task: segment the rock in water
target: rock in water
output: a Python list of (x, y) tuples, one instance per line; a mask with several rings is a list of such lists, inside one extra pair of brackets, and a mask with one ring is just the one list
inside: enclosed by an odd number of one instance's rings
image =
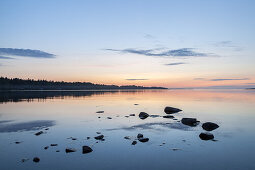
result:
[(104, 136), (105, 135), (101, 135), (94, 137), (96, 140), (103, 140)]
[(93, 151), (89, 146), (83, 146), (82, 149), (83, 150), (82, 153), (84, 154), (89, 153)]
[(133, 141), (132, 144), (132, 145), (136, 145), (137, 143), (137, 141)]
[(171, 115), (165, 115), (167, 116), (163, 116), (163, 118), (169, 118), (173, 119), (175, 117)]
[(199, 136), (201, 140), (210, 140), (214, 139), (214, 135), (210, 133), (206, 132), (208, 133), (201, 133)]
[(128, 116), (135, 116), (135, 114), (131, 114)]
[(33, 159), (33, 163), (34, 162), (38, 163), (40, 160), (40, 158), (36, 157), (34, 157)]
[(199, 124), (199, 120), (198, 122), (196, 118), (182, 118), (181, 122), (185, 125), (192, 126), (196, 126)]
[(37, 136), (38, 136), (44, 133), (42, 132), (44, 131), (40, 131), (34, 134)]
[(219, 126), (216, 124), (211, 122), (207, 122), (203, 124), (202, 127), (204, 130), (208, 131), (212, 131), (218, 128)]
[(145, 143), (143, 142), (148, 142), (149, 140), (149, 138), (138, 138), (139, 141)]
[(76, 152), (76, 149), (72, 148), (66, 148), (65, 152), (68, 153), (72, 152)]
[(139, 117), (141, 119), (145, 119), (150, 116), (148, 115), (150, 114), (148, 114), (144, 112), (140, 112)]
[(138, 140), (140, 138), (143, 138), (143, 134), (140, 134), (140, 132), (137, 136)]
[(171, 107), (165, 107), (164, 111), (166, 114), (170, 114), (177, 113), (183, 110), (177, 108)]
[(50, 147), (48, 146), (44, 147), (44, 149), (46, 150)]
[(104, 113), (104, 111), (98, 111), (95, 113)]
[(49, 146), (58, 146), (58, 144), (52, 144)]

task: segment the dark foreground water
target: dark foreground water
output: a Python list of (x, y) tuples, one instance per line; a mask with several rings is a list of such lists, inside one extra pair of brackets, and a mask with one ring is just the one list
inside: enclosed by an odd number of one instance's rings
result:
[[(8, 92), (0, 92), (0, 170), (34, 170), (41, 169), (54, 170), (87, 169), (92, 170), (96, 169), (101, 170), (105, 169), (114, 170), (156, 170), (183, 169), (208, 170), (212, 169), (235, 170), (255, 169), (255, 91), (247, 90), (210, 91), (200, 90), (147, 90), (143, 91), (129, 91), (105, 92), (99, 91), (67, 92)], [(220, 127), (210, 133), (214, 134), (215, 140), (204, 141), (199, 138), (199, 134), (204, 131), (201, 126), (206, 121), (216, 122)], [(171, 106), (179, 108), (184, 111), (174, 114), (176, 120), (153, 116), (143, 120), (139, 119), (138, 114), (143, 111), (151, 115), (165, 116), (164, 110), (165, 106)], [(184, 117), (195, 117), (202, 123), (195, 127), (185, 126), (179, 121)], [(144, 143), (136, 140), (137, 133), (141, 133), (150, 140)], [(94, 150), (90, 153), (83, 154), (81, 149), (84, 145), (89, 146)], [(104, 141), (96, 140), (93, 137), (98, 136), (97, 131), (104, 135)], [(69, 153), (65, 152), (65, 148), (74, 148), (77, 152)], [(39, 163), (32, 162), (34, 157), (40, 157)], [(40, 131), (44, 132), (38, 136), (33, 134)], [(138, 142), (135, 146), (130, 144), (135, 140)], [(131, 139), (123, 139), (126, 135)], [(95, 113), (98, 111), (104, 111), (104, 113)], [(134, 113), (135, 116), (127, 116)], [(50, 146), (52, 144), (57, 144), (57, 146)], [(48, 149), (43, 148), (49, 145)]]

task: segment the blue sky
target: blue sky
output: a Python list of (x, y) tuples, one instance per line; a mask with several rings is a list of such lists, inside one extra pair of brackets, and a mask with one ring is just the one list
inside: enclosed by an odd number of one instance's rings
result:
[[(170, 87), (175, 87), (227, 85), (244, 85), (248, 83), (255, 83), (254, 69), (255, 25), (255, 13), (254, 9), (255, 1), (250, 0), (224, 0), (178, 0), (173, 1), (155, 0), (125, 0), (93, 0), (89, 1), (83, 0), (3, 0), (0, 3), (0, 64), (1, 76), (72, 81), (89, 81), (110, 84), (160, 85)], [(52, 57), (38, 57), (38, 53), (52, 54)], [(212, 79), (222, 79), (222, 81), (209, 81)], [(132, 82), (128, 79), (138, 79)]]

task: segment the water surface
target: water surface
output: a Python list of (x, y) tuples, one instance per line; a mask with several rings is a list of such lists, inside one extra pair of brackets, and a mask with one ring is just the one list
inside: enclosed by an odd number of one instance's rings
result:
[[(230, 169), (255, 169), (254, 159), (255, 155), (255, 123), (255, 91), (248, 90), (136, 90), (130, 91), (46, 91), (0, 92), (0, 170), (17, 169), (25, 170), (34, 169), (115, 169), (122, 170), (139, 169), (143, 170), (168, 169)], [(221, 127), (211, 132), (215, 137), (215, 141), (204, 141), (199, 138), (199, 134), (204, 131), (201, 126), (206, 121), (216, 122)], [(165, 106), (174, 106), (184, 111), (174, 114), (176, 120), (159, 117), (149, 117), (144, 120), (139, 119), (138, 114), (143, 111), (151, 115), (165, 115), (164, 110)], [(184, 117), (195, 117), (202, 123), (195, 127), (190, 127), (178, 122)], [(135, 145), (130, 145), (139, 132), (150, 139), (145, 143), (139, 142)], [(91, 146), (93, 152), (86, 154), (82, 154), (83, 145)], [(96, 141), (93, 137), (98, 136), (97, 131), (105, 136), (105, 141)], [(77, 152), (69, 153), (65, 152), (66, 147), (75, 148)], [(32, 161), (34, 157), (40, 157), (40, 162), (36, 164)], [(38, 136), (33, 135), (39, 131), (45, 132)], [(123, 138), (128, 135), (132, 140)], [(98, 111), (104, 111), (104, 113), (95, 113)], [(51, 144), (58, 144), (58, 146), (50, 146)], [(50, 147), (45, 151), (44, 146)], [(69, 137), (78, 139), (74, 141)], [(24, 163), (20, 160), (27, 159)], [(136, 116), (128, 116), (133, 113)]]

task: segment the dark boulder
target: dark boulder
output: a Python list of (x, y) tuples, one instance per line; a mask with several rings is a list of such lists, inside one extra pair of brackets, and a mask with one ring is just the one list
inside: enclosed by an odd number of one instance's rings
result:
[(199, 120), (198, 122), (196, 118), (182, 118), (181, 122), (185, 125), (192, 126), (196, 126), (199, 124)]
[(137, 136), (138, 140), (140, 138), (143, 138), (143, 134), (140, 134), (140, 132)]
[(34, 162), (38, 163), (40, 160), (40, 158), (36, 157), (34, 157), (33, 159), (33, 163)]
[(96, 140), (103, 140), (104, 136), (105, 135), (101, 135), (94, 137)]
[(76, 152), (76, 149), (72, 148), (66, 148), (65, 151), (67, 153)]
[(148, 142), (149, 140), (149, 138), (138, 138), (139, 141), (145, 143), (143, 142)]
[(170, 114), (177, 113), (183, 110), (177, 108), (171, 107), (165, 107), (164, 111), (166, 114)]
[(202, 128), (207, 131), (211, 131), (216, 129), (220, 127), (216, 124), (211, 122), (205, 122), (207, 123), (203, 123)]
[(150, 116), (148, 115), (150, 114), (148, 114), (144, 112), (140, 112), (139, 117), (141, 119), (145, 119)]
[(210, 140), (214, 139), (214, 135), (210, 133), (206, 132), (207, 133), (201, 133), (199, 136), (201, 140)]
[(82, 153), (84, 154), (89, 153), (93, 151), (92, 148), (91, 148), (88, 146), (83, 146), (82, 149)]

